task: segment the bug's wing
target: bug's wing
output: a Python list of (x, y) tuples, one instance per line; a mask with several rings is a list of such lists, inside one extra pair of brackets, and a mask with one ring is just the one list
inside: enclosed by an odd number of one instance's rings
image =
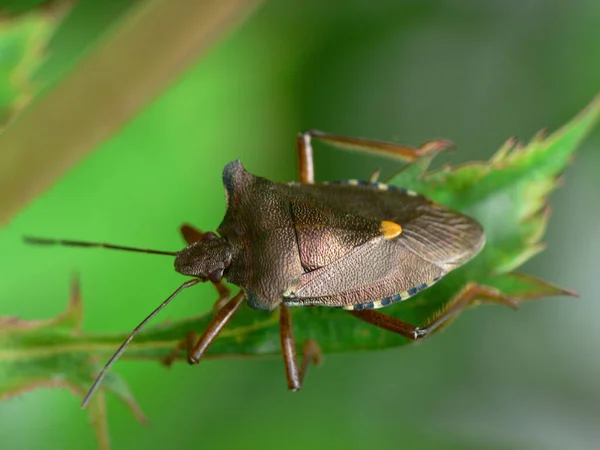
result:
[[(352, 249), (343, 256), (320, 268), (302, 275), (299, 289), (283, 302), (295, 305), (306, 305), (315, 304), (346, 307), (374, 302), (393, 297), (396, 301), (403, 300), (432, 284), (454, 268), (460, 266), (477, 254), (483, 245), (485, 238), (482, 230), (478, 223), (467, 217), (434, 204), (422, 206), (417, 215), (413, 216), (410, 221), (404, 224), (402, 234), (394, 239), (386, 239), (380, 236)], [(385, 306), (383, 303), (370, 307)]]
[(381, 236), (380, 221), (366, 218), (360, 215), (349, 213), (345, 210), (328, 206), (323, 207), (316, 202), (309, 199), (290, 198), (289, 203), (295, 231), (298, 250), (302, 266), (305, 271), (311, 271), (327, 265), (336, 260), (343, 259), (348, 252), (357, 247)]
[(402, 244), (408, 249), (425, 260), (440, 266), (449, 271), (465, 263), (478, 254), (485, 244), (485, 235), (480, 224), (473, 219), (434, 203), (429, 203), (418, 208), (419, 214), (403, 225), (403, 232), (399, 239)]
[(397, 240), (387, 240), (380, 238), (357, 247), (341, 258), (317, 270), (304, 274), (301, 278), (300, 287), (295, 294), (295, 298), (285, 299), (285, 303), (301, 305), (315, 304), (345, 307), (387, 298), (410, 290), (415, 287), (432, 283), (446, 273), (441, 267), (424, 260), (413, 253)]
[[(389, 221), (400, 225), (404, 231), (398, 238), (417, 255), (428, 261), (440, 264), (449, 270), (463, 264), (477, 254), (483, 246), (485, 238), (482, 228), (475, 220), (437, 204), (426, 198), (411, 192), (380, 184), (371, 186), (337, 185), (311, 185), (291, 186), (290, 198), (298, 237), (305, 269), (312, 270), (331, 262), (357, 246), (380, 236), (379, 227), (382, 221)], [(324, 224), (327, 231), (336, 233), (335, 239), (326, 239), (314, 232), (315, 236), (304, 230), (317, 229)], [(328, 254), (327, 258), (311, 261), (320, 250), (325, 248)], [(304, 253), (302, 240), (311, 245)]]

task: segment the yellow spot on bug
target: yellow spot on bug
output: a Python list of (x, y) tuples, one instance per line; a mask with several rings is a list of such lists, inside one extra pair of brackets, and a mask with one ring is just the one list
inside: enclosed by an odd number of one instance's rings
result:
[(384, 238), (388, 240), (393, 239), (400, 235), (402, 232), (402, 227), (394, 222), (388, 221), (382, 221), (380, 226), (380, 230), (384, 236)]

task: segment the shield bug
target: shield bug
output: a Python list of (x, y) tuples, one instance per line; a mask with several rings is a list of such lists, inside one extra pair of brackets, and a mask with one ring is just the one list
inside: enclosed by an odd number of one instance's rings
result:
[[(270, 311), (279, 308), (281, 344), (288, 385), (291, 390), (299, 390), (309, 362), (319, 360), (319, 346), (312, 340), (305, 344), (302, 364), (298, 365), (290, 311), (290, 306), (317, 306), (341, 308), (364, 321), (414, 340), (424, 337), (443, 324), (476, 298), (486, 297), (511, 303), (496, 292), (470, 284), (454, 298), (443, 312), (429, 322), (419, 327), (381, 313), (377, 309), (405, 300), (434, 284), (451, 271), (473, 258), (484, 247), (485, 233), (477, 221), (440, 205), (416, 193), (372, 180), (368, 182), (349, 180), (332, 183), (315, 183), (311, 140), (315, 138), (337, 146), (411, 160), (448, 147), (449, 141), (431, 141), (418, 148), (376, 141), (339, 136), (310, 130), (297, 136), (300, 182), (276, 183), (247, 172), (239, 160), (229, 163), (222, 172), (227, 200), (227, 212), (216, 232), (203, 233), (187, 225), (181, 229), (189, 246), (178, 252), (167, 252), (106, 244), (65, 240), (26, 238), (28, 243), (107, 248), (175, 256), (175, 271), (191, 277), (135, 328), (127, 339), (106, 364), (83, 401), (85, 406), (106, 372), (142, 327), (181, 291), (198, 283), (211, 281), (221, 295), (215, 316), (199, 338), (188, 337), (168, 358), (169, 363), (187, 346), (188, 362), (196, 364), (245, 300), (251, 308)], [(242, 288), (231, 298), (223, 279)]]

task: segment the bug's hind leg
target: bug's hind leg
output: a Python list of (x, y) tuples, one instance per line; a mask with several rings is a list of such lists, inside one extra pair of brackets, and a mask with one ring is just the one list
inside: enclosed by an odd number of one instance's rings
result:
[(282, 304), (280, 306), (280, 334), (282, 351), (286, 372), (288, 388), (293, 391), (298, 391), (302, 386), (305, 374), (311, 362), (318, 366), (321, 362), (322, 356), (320, 348), (315, 340), (311, 339), (306, 340), (303, 347), (303, 355), (300, 367), (298, 366), (295, 343), (289, 306)]
[(382, 313), (376, 310), (371, 309), (369, 310), (348, 310), (347, 312), (360, 319), (370, 324), (400, 335), (409, 339), (414, 340), (424, 336), (426, 333), (421, 336), (420, 333), (421, 329), (418, 327), (398, 319)]
[(190, 364), (197, 364), (208, 349), (237, 311), (245, 298), (245, 291), (240, 291), (223, 306), (215, 315), (201, 336), (198, 338), (195, 332), (188, 333), (184, 339), (176, 347), (163, 361), (165, 365), (170, 366), (184, 349), (187, 349), (187, 359)]
[(501, 293), (497, 289), (486, 286), (477, 285), (476, 283), (469, 283), (444, 307), (435, 314), (421, 330), (429, 334), (446, 326), (455, 318), (467, 307), (485, 302), (491, 302), (503, 304), (515, 309), (518, 305), (518, 301)]
[(429, 141), (417, 148), (394, 143), (336, 135), (316, 130), (310, 130), (298, 135), (296, 143), (298, 154), (298, 161), (300, 182), (310, 184), (314, 183), (314, 168), (312, 142), (313, 138), (337, 147), (351, 150), (355, 150), (377, 154), (381, 156), (393, 157), (409, 161), (416, 160), (423, 156), (433, 152), (437, 152), (448, 148), (455, 147), (453, 143), (447, 140), (437, 140)]
[(516, 300), (502, 294), (496, 289), (485, 286), (481, 286), (474, 283), (469, 283), (462, 290), (458, 292), (448, 304), (434, 315), (423, 327), (418, 327), (382, 313), (375, 310), (352, 310), (347, 312), (366, 322), (384, 329), (394, 332), (412, 340), (416, 340), (422, 338), (447, 325), (464, 309), (483, 300), (488, 301), (502, 303), (514, 308), (518, 305)]

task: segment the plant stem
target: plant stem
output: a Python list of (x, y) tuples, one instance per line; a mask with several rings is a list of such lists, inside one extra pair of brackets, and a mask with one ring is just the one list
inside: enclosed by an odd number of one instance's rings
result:
[(244, 17), (259, 0), (205, 0), (196, 2), (185, 0), (153, 0), (141, 3), (131, 11), (115, 30), (103, 37), (74, 70), (20, 115), (0, 136), (0, 226), (5, 225), (18, 210), (39, 195), (83, 157), (116, 132), (215, 41)]

